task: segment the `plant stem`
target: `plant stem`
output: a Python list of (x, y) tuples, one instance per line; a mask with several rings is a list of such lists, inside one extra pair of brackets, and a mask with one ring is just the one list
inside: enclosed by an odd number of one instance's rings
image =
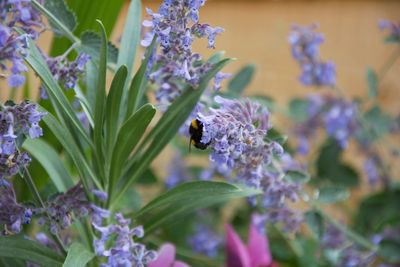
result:
[(343, 224), (337, 221), (332, 217), (321, 209), (318, 204), (312, 202), (311, 206), (324, 217), (327, 221), (353, 241), (364, 248), (370, 250), (370, 251), (375, 252), (378, 250), (378, 246), (377, 246), (354, 231), (348, 228)]
[(400, 45), (389, 58), (385, 63), (378, 73), (378, 83), (381, 83), (388, 72), (400, 56)]
[[(36, 187), (30, 174), (28, 169), (24, 166), (21, 175), (23, 177), (27, 184), (34, 197), (36, 202), (38, 202), (41, 207), (45, 209), (45, 205)], [(52, 234), (52, 236), (55, 241), (58, 245), (65, 257), (67, 251), (62, 241), (58, 235), (56, 234)]]

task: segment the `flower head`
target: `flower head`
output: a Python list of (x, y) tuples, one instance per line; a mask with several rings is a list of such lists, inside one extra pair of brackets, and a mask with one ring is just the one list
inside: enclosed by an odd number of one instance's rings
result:
[(209, 257), (216, 257), (217, 255), (218, 249), (222, 242), (221, 237), (205, 224), (197, 224), (195, 230), (195, 234), (191, 236), (188, 240), (189, 245), (191, 246), (192, 250), (198, 253), (203, 254)]
[[(0, 3), (0, 71), (5, 71), (9, 72), (8, 77), (8, 83), (10, 87), (20, 87), (25, 81), (25, 77), (22, 72), (28, 72), (28, 68), (24, 65), (24, 58), (27, 54), (27, 36), (35, 40), (39, 35), (39, 33), (43, 27), (40, 12), (33, 8), (30, 0), (2, 0)], [(19, 35), (14, 29), (17, 27), (21, 28), (26, 34)]]
[(319, 46), (323, 43), (324, 39), (322, 34), (315, 32), (317, 25), (313, 24), (312, 25), (303, 27), (298, 25), (294, 25), (288, 39), (291, 46), (292, 54), (294, 58), (299, 64), (302, 70), (302, 73), (299, 78), (300, 82), (304, 85), (309, 86), (333, 86), (336, 82), (336, 71), (334, 63), (330, 61), (324, 62), (319, 58)]
[(16, 196), (13, 188), (11, 184), (7, 186), (1, 185), (0, 188), (0, 224), (5, 226), (5, 230), (4, 234), (8, 234), (9, 232), (16, 233), (20, 232), (23, 224), (29, 224), (32, 216), (32, 210), (23, 206), (16, 201)]
[(392, 22), (388, 20), (383, 20), (383, 19), (379, 21), (379, 27), (381, 30), (385, 30), (389, 31), (389, 36), (386, 38), (390, 38), (391, 40), (395, 40), (399, 42), (400, 42), (400, 22)]
[[(143, 26), (150, 29), (141, 43), (145, 47), (149, 46), (152, 39), (156, 36), (156, 40), (160, 47), (160, 52), (153, 56), (150, 66), (149, 73), (150, 80), (157, 84), (159, 88), (156, 94), (157, 100), (162, 104), (169, 104), (182, 93), (184, 83), (187, 83), (195, 87), (199, 84), (200, 78), (211, 66), (211, 64), (201, 62), (201, 55), (192, 52), (192, 45), (196, 38), (207, 38), (209, 47), (214, 49), (216, 36), (224, 31), (222, 28), (199, 23), (199, 9), (205, 4), (205, 0), (164, 0), (157, 13), (147, 8), (147, 12), (151, 19), (143, 21)], [(220, 75), (216, 82), (224, 77)]]
[(93, 223), (94, 228), (101, 234), (100, 239), (95, 240), (94, 243), (95, 250), (98, 256), (102, 256), (107, 258), (107, 263), (101, 265), (105, 267), (123, 266), (142, 267), (146, 266), (157, 258), (157, 253), (151, 250), (147, 250), (144, 245), (133, 240), (134, 237), (141, 238), (144, 236), (143, 226), (139, 226), (134, 228), (130, 228), (131, 220), (124, 218), (119, 212), (115, 216), (116, 223), (111, 225), (103, 226)]

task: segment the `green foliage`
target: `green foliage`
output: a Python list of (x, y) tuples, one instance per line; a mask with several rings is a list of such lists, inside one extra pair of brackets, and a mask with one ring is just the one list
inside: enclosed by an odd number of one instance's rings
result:
[[(100, 54), (99, 52), (101, 48), (102, 40), (102, 36), (95, 32), (91, 31), (87, 31), (83, 32), (80, 38), (81, 38), (81, 46), (80, 50), (85, 53), (86, 53), (92, 57), (96, 62), (100, 60)], [(111, 63), (117, 63), (118, 57), (118, 50), (111, 42), (107, 42), (107, 52), (108, 62)], [(105, 27), (104, 30), (105, 32)]]
[(317, 211), (315, 210), (309, 210), (304, 214), (305, 220), (307, 223), (310, 229), (314, 235), (317, 240), (319, 240), (321, 239), (323, 235), (325, 230), (324, 219), (322, 215)]
[(359, 180), (357, 172), (350, 166), (342, 162), (341, 159), (342, 150), (338, 144), (333, 140), (328, 140), (322, 147), (319, 154), (316, 164), (317, 169), (317, 173), (316, 182), (328, 182), (335, 185), (349, 187), (353, 187), (358, 185)]
[(346, 200), (349, 196), (350, 194), (347, 188), (346, 188), (342, 186), (326, 186), (319, 189), (319, 196), (318, 200), (322, 203), (331, 204), (329, 203), (334, 203), (340, 201)]
[(40, 139), (33, 140), (28, 138), (23, 144), (23, 148), (28, 151), (30, 155), (37, 159), (44, 168), (53, 182), (59, 192), (64, 192), (73, 186), (73, 181), (71, 177), (65, 167), (64, 164), (57, 151), (45, 141)]
[(392, 120), (390, 116), (383, 112), (379, 106), (374, 106), (364, 113), (363, 118), (366, 124), (367, 130), (366, 128), (364, 133), (370, 140), (375, 140), (381, 137), (385, 134), (389, 132), (392, 125)]
[(255, 71), (255, 65), (251, 64), (249, 64), (240, 69), (229, 82), (228, 87), (228, 92), (233, 94), (236, 95), (241, 95), (244, 90), (250, 83), (253, 78)]
[(139, 220), (144, 225), (146, 233), (151, 232), (164, 225), (182, 219), (189, 214), (199, 209), (203, 208), (235, 198), (241, 198), (262, 193), (257, 190), (221, 182), (203, 181), (197, 181), (182, 184), (171, 190), (159, 196), (144, 207), (135, 215), (135, 219)]
[(368, 97), (372, 99), (377, 97), (378, 93), (378, 79), (377, 75), (373, 69), (369, 68), (367, 68), (366, 74), (368, 86)]
[(34, 241), (29, 240), (21, 237), (17, 237), (13, 236), (9, 237), (0, 236), (0, 257), (7, 257), (15, 259), (20, 259), (31, 262), (39, 264), (44, 267), (53, 267), (62, 266), (64, 259), (54, 251)]
[(308, 119), (307, 112), (308, 106), (309, 104), (307, 100), (300, 98), (295, 98), (291, 100), (289, 104), (289, 114), (292, 119), (299, 122), (302, 122)]
[[(64, 0), (54, 0), (50, 1), (45, 1), (44, 3), (44, 7), (52, 14), (64, 25), (68, 28), (68, 30), (72, 32), (75, 30), (77, 22), (76, 21), (76, 16), (74, 12), (67, 6)], [(62, 35), (63, 33), (63, 29), (57, 24), (56, 24), (50, 20), (49, 22), (50, 24), (53, 28), (55, 32)]]
[(368, 234), (380, 232), (384, 229), (384, 226), (400, 220), (400, 215), (399, 211), (400, 207), (400, 188), (395, 188), (397, 189), (383, 191), (369, 196), (362, 200), (358, 209), (358, 212), (355, 217), (355, 229), (360, 232), (364, 234)]
[(92, 252), (88, 251), (82, 244), (76, 242), (72, 244), (68, 250), (68, 253), (64, 263), (62, 266), (65, 267), (85, 267), (88, 262), (95, 256)]
[(291, 181), (295, 183), (307, 183), (310, 179), (310, 178), (309, 174), (301, 171), (288, 170), (290, 171), (287, 171), (285, 177)]

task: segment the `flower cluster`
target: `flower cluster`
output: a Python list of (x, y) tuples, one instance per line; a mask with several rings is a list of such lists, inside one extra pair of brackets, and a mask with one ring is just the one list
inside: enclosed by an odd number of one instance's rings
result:
[(217, 257), (218, 250), (222, 243), (222, 238), (205, 224), (197, 224), (195, 230), (195, 234), (189, 237), (188, 242), (193, 251), (198, 253), (203, 254), (209, 257)]
[[(147, 250), (143, 244), (138, 243), (133, 240), (134, 237), (142, 238), (144, 234), (143, 228), (140, 226), (130, 229), (131, 220), (124, 218), (119, 212), (115, 216), (116, 224), (112, 224), (107, 226), (103, 226), (93, 223), (96, 230), (101, 234), (101, 238), (94, 241), (94, 245), (97, 255), (107, 257), (107, 263), (100, 265), (104, 267), (122, 266), (143, 267), (153, 261), (157, 258), (157, 253), (151, 250)], [(109, 245), (111, 241), (113, 245)]]
[(298, 153), (307, 154), (309, 150), (309, 139), (315, 136), (318, 127), (325, 128), (328, 135), (337, 141), (338, 144), (343, 148), (347, 147), (348, 141), (350, 138), (355, 136), (360, 126), (357, 118), (358, 114), (358, 109), (356, 104), (330, 95), (313, 95), (306, 98), (307, 108), (307, 119), (299, 123), (295, 126), (294, 132), (298, 136), (299, 142)]
[(19, 171), (20, 167), (24, 166), (30, 162), (30, 158), (26, 153), (17, 151), (17, 141), (19, 136), (25, 135), (31, 138), (36, 138), (42, 135), (42, 130), (39, 123), (45, 113), (37, 111), (37, 105), (24, 100), (23, 102), (18, 105), (10, 102), (6, 103), (0, 113), (0, 182), (4, 181), (3, 179), (14, 175)]
[(386, 20), (380, 20), (379, 22), (379, 26), (381, 30), (388, 30), (390, 33), (388, 37), (387, 38), (391, 40), (396, 40), (398, 43), (400, 40), (400, 22), (397, 22), (397, 23)]
[(32, 216), (32, 210), (23, 206), (16, 201), (16, 196), (13, 188), (11, 184), (7, 185), (0, 185), (0, 225), (4, 225), (4, 230), (3, 234), (16, 233), (20, 233), (22, 224), (29, 224)]
[[(23, 60), (26, 55), (27, 41), (27, 37), (35, 39), (39, 36), (39, 29), (43, 28), (40, 13), (32, 7), (30, 0), (4, 0), (0, 2), (0, 70), (10, 72), (12, 74), (1, 74), (1, 76), (8, 76), (8, 83), (10, 87), (20, 87), (25, 81), (25, 76), (21, 73), (29, 71), (28, 69), (24, 64)], [(17, 27), (21, 28), (26, 34), (20, 35), (14, 30)], [(8, 67), (8, 62), (11, 62), (11, 68)]]
[[(73, 217), (80, 218), (89, 214), (94, 222), (101, 223), (103, 219), (109, 217), (109, 211), (103, 209), (95, 205), (88, 200), (82, 185), (83, 184), (79, 183), (67, 191), (56, 196), (47, 202), (45, 208), (37, 208), (34, 213), (43, 215), (38, 222), (42, 225), (48, 223), (51, 233), (56, 234), (61, 230), (68, 228), (72, 224)], [(98, 196), (97, 190), (93, 195)], [(102, 194), (100, 199), (104, 199)]]
[(352, 244), (341, 231), (334, 226), (329, 224), (322, 238), (321, 244), (321, 248), (326, 251), (337, 251), (338, 258), (334, 259), (333, 266), (342, 267), (348, 267), (369, 266), (373, 263), (376, 257), (376, 253), (368, 251), (365, 251), (360, 248), (356, 244)]
[[(156, 94), (157, 100), (163, 104), (169, 104), (182, 92), (184, 83), (187, 83), (195, 87), (199, 84), (200, 78), (212, 65), (208, 63), (203, 63), (200, 54), (192, 52), (192, 44), (196, 38), (207, 38), (208, 42), (208, 47), (214, 48), (216, 36), (224, 31), (222, 28), (199, 23), (199, 9), (205, 4), (205, 0), (164, 0), (157, 13), (149, 9), (146, 10), (152, 20), (144, 20), (143, 26), (151, 29), (140, 43), (147, 48), (156, 35), (156, 42), (160, 44), (160, 53), (153, 55), (153, 59), (149, 69), (150, 73), (150, 80), (154, 82), (159, 88)], [(226, 75), (219, 74), (217, 78), (217, 86)]]
[[(85, 71), (85, 67), (86, 63), (90, 60), (90, 56), (86, 54), (82, 53), (79, 54), (74, 61), (68, 61), (67, 57), (68, 51), (66, 53), (57, 57), (52, 58), (46, 56), (46, 62), (54, 78), (61, 83), (63, 83), (64, 89), (72, 89), (76, 86), (79, 76)], [(41, 92), (41, 98), (46, 100), (47, 96), (46, 92), (42, 87)]]
[[(285, 171), (281, 168), (274, 168), (273, 159), (274, 155), (281, 156), (285, 153), (280, 144), (273, 141), (269, 141), (266, 137), (267, 132), (270, 128), (269, 113), (267, 109), (258, 103), (247, 100), (242, 101), (230, 100), (217, 96), (214, 100), (221, 106), (216, 109), (210, 107), (210, 114), (198, 113), (198, 119), (203, 123), (202, 144), (208, 144), (211, 148), (210, 158), (218, 173), (226, 177), (234, 177), (235, 180), (263, 191), (260, 204), (263, 209), (265, 222), (282, 222), (285, 229), (294, 230), (298, 225), (299, 219), (286, 204), (286, 200), (296, 201), (299, 185), (285, 179)], [(252, 203), (257, 204), (254, 197)]]
[(298, 25), (294, 25), (289, 36), (289, 42), (292, 47), (292, 54), (294, 58), (299, 64), (302, 70), (302, 74), (299, 78), (300, 82), (306, 86), (333, 86), (336, 81), (336, 71), (334, 63), (330, 61), (324, 62), (319, 57), (319, 47), (324, 40), (323, 35), (314, 31), (317, 27), (316, 25), (312, 24), (312, 25), (304, 27)]

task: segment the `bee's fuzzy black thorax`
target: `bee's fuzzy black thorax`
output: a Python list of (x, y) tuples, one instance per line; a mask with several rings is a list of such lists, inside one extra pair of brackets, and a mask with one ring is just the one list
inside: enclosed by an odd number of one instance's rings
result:
[(197, 148), (203, 150), (207, 148), (209, 144), (210, 143), (205, 144), (201, 142), (202, 137), (203, 133), (203, 124), (200, 120), (196, 119), (193, 119), (191, 123), (189, 128), (190, 140), (190, 145), (194, 145)]

